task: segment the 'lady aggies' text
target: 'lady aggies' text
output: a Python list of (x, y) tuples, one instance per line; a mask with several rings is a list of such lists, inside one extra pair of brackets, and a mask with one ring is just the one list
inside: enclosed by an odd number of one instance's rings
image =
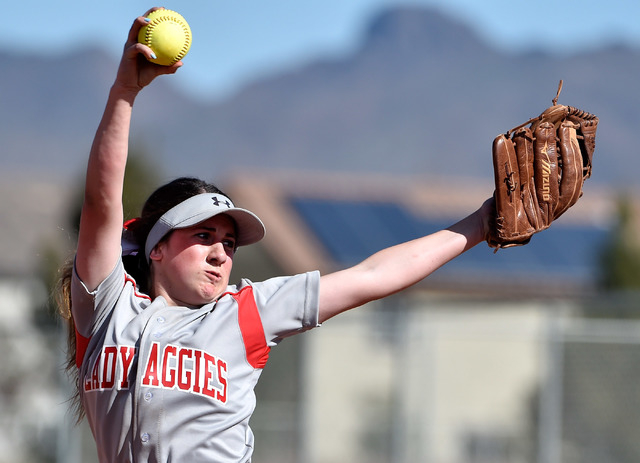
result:
[[(199, 349), (186, 348), (173, 345), (167, 345), (161, 349), (159, 343), (153, 343), (145, 363), (144, 375), (141, 381), (142, 386), (154, 387), (180, 390), (205, 396), (224, 404), (227, 400), (228, 383), (227, 378), (227, 362)], [(130, 385), (130, 375), (134, 359), (137, 355), (137, 347), (129, 346), (105, 346), (84, 379), (83, 388), (85, 392), (112, 389), (128, 389)]]

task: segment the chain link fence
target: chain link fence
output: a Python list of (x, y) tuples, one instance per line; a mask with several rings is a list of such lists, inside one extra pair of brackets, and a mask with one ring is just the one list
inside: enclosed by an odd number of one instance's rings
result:
[(640, 428), (640, 394), (635, 381), (640, 358), (640, 306), (635, 299), (611, 296), (585, 301), (486, 301), (441, 299), (395, 300), (346, 315), (343, 319), (332, 321), (308, 337), (304, 408), (306, 417), (303, 452), (298, 461), (321, 463), (348, 461), (377, 462), (490, 463), (635, 463), (640, 460), (640, 445), (635, 434)]

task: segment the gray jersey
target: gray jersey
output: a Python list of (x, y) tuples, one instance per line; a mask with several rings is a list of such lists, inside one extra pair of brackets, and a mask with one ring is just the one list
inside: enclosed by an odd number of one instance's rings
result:
[(72, 284), (73, 314), (76, 325), (81, 396), (88, 420), (96, 441), (100, 462), (249, 462), (253, 451), (253, 435), (249, 426), (249, 419), (255, 407), (254, 387), (267, 360), (270, 348), (286, 337), (318, 326), (319, 273), (314, 272), (288, 277), (278, 277), (257, 284), (244, 279), (238, 286), (229, 286), (228, 291), (215, 302), (196, 309), (168, 306), (161, 296), (152, 301), (148, 296), (138, 293), (134, 281), (126, 274), (121, 260), (108, 278), (93, 292), (88, 292), (75, 273)]

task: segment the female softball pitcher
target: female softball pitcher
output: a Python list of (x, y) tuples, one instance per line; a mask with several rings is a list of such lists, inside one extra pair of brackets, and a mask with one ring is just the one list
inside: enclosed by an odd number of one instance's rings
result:
[(137, 94), (159, 75), (174, 73), (183, 63), (167, 67), (150, 63), (151, 50), (135, 40), (146, 18), (138, 17), (133, 24), (89, 156), (77, 249), (73, 265), (67, 267), (59, 286), (60, 313), (69, 323), (69, 367), (77, 377), (77, 401), (79, 417), (86, 415), (96, 441), (100, 462), (250, 462), (253, 450), (253, 435), (248, 423), (255, 406), (254, 389), (271, 348), (284, 338), (313, 328), (340, 313), (397, 292), (415, 284), (447, 262), (485, 239), (491, 201), (450, 228), (380, 251), (354, 267), (321, 276), (317, 271), (258, 282), (244, 281), (230, 286), (229, 279), (236, 248), (257, 242), (264, 236), (264, 225), (256, 215), (235, 205), (229, 197), (212, 185), (193, 178), (179, 178), (158, 189), (148, 199), (139, 218), (123, 225), (122, 194), (132, 108)]

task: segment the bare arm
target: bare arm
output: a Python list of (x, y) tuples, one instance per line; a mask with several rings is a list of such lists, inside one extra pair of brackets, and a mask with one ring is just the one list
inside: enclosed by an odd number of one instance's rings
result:
[(443, 265), (485, 239), (489, 214), (493, 206), (492, 200), (487, 200), (480, 209), (447, 229), (404, 243), (385, 249), (371, 256), (356, 266), (320, 277), (319, 321), (323, 322), (338, 314), (368, 302), (388, 296), (411, 286), (422, 280)]
[(120, 252), (120, 243), (123, 221), (122, 195), (125, 169), (128, 151), (128, 141), (133, 104), (138, 93), (156, 77), (161, 74), (173, 73), (182, 65), (181, 61), (170, 67), (154, 65), (143, 58), (152, 54), (149, 48), (137, 43), (138, 30), (145, 24), (145, 19), (139, 16), (131, 27), (115, 81), (111, 89), (103, 116), (96, 133), (89, 157), (87, 169), (84, 201), (81, 214), (76, 261), (76, 266), (79, 276), (91, 291), (112, 271)]

